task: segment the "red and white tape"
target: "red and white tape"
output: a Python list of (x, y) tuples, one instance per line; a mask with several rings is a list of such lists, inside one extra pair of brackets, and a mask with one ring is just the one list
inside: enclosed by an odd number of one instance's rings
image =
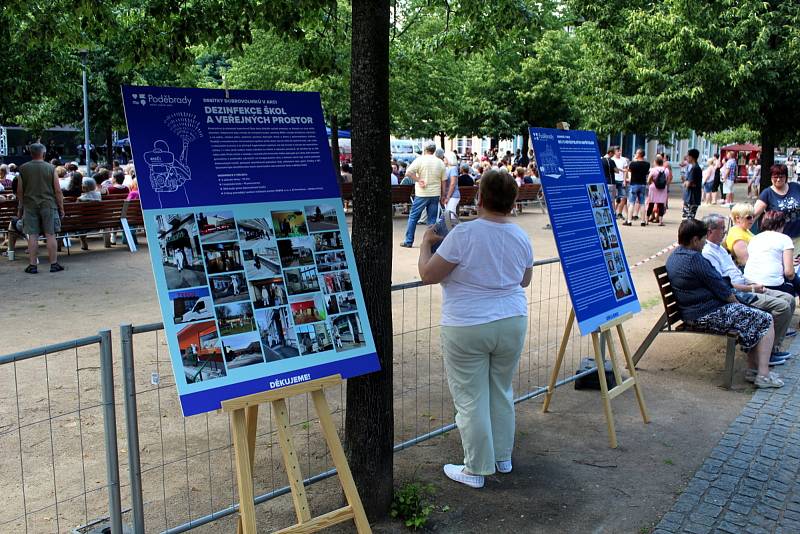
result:
[(630, 269), (633, 269), (650, 261), (663, 255), (668, 253), (674, 249), (678, 246), (678, 242), (676, 242), (671, 245), (648, 257), (630, 266)]

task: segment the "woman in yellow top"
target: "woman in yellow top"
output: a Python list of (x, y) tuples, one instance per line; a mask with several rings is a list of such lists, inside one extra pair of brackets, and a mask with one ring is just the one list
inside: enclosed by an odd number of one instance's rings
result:
[(752, 205), (747, 203), (736, 203), (731, 210), (731, 214), (734, 224), (730, 227), (725, 240), (725, 247), (732, 255), (737, 264), (741, 266), (745, 265), (748, 259), (748, 244), (754, 235), (750, 230), (754, 221), (754, 209)]

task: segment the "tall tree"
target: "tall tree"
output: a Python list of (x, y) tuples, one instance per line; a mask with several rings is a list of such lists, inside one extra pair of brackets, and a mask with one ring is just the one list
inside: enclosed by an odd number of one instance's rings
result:
[(576, 31), (586, 52), (579, 79), (584, 123), (601, 130), (627, 130), (656, 136), (671, 129), (690, 128), (704, 133), (741, 128), (760, 132), (762, 147), (762, 179), (768, 186), (775, 146), (797, 139), (800, 110), (794, 104), (800, 94), (800, 72), (793, 68), (800, 56), (800, 4), (793, 0), (668, 0), (663, 2), (611, 0), (574, 0), (567, 3), (581, 24)]
[(387, 179), (389, 146), (389, 36), (390, 0), (352, 0), (352, 47), (351, 104), (353, 159), (354, 207), (352, 239), (367, 310), (381, 366), (379, 372), (348, 380), (345, 431), (347, 455), (368, 516), (372, 519), (386, 517), (392, 498), (394, 424), (393, 401), (393, 351), (391, 306), (392, 232), (390, 183)]

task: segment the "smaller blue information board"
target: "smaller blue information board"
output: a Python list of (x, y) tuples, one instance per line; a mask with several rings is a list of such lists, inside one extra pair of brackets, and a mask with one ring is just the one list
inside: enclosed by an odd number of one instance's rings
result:
[(561, 263), (581, 334), (586, 335), (596, 330), (603, 324), (626, 313), (638, 313), (640, 307), (620, 238), (612, 203), (601, 164), (599, 149), (595, 133), (589, 131), (530, 128), (530, 135)]
[(378, 363), (326, 135), (319, 94), (260, 91), (239, 91), (123, 86), (123, 99), (155, 279), (176, 383), (184, 416), (216, 410), (224, 400), (338, 374), (346, 378), (379, 370)]

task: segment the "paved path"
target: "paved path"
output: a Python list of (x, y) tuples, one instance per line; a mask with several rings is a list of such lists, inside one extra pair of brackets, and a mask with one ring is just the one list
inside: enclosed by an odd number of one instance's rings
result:
[[(699, 469), (671, 510), (661, 520), (652, 534), (681, 533), (729, 533), (733, 534), (800, 533), (800, 421), (800, 363), (796, 359), (776, 369), (786, 382), (783, 388), (758, 390), (739, 415), (731, 424), (717, 445)], [(797, 354), (800, 349), (800, 339), (796, 339), (790, 349)]]

